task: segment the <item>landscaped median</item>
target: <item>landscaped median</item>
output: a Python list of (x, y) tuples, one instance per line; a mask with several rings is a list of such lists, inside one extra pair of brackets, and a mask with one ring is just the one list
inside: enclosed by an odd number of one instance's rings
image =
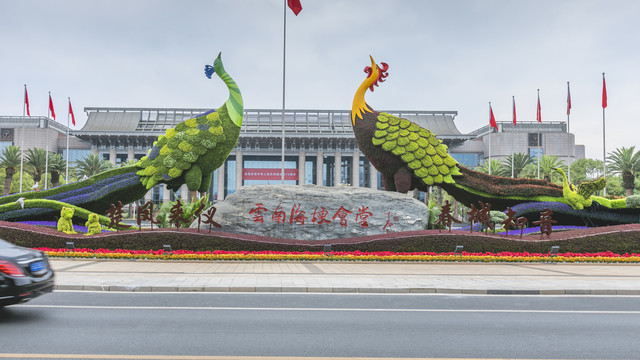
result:
[(559, 262), (582, 263), (640, 263), (640, 254), (636, 253), (628, 254), (617, 254), (610, 252), (588, 253), (561, 253), (557, 255), (524, 252), (478, 253), (461, 252), (463, 254), (425, 252), (413, 253), (373, 252), (333, 252), (329, 253), (319, 252), (288, 252), (266, 251), (251, 252), (247, 251), (196, 251), (178, 250), (167, 252), (163, 250), (87, 249), (67, 249), (35, 248), (45, 252), (48, 256), (58, 258), (124, 259), (165, 260), (213, 260), (222, 261), (226, 260), (245, 261), (382, 261), (419, 262)]

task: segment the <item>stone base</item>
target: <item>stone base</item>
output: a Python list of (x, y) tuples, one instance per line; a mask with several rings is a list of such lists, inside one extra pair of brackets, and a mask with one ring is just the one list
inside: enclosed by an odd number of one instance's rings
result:
[[(365, 236), (395, 232), (423, 230), (427, 228), (428, 220), (428, 207), (406, 194), (345, 186), (327, 187), (312, 185), (297, 186), (293, 185), (261, 185), (243, 187), (216, 205), (215, 221), (223, 226), (217, 230), (231, 233), (254, 234), (280, 238), (304, 240), (321, 240)], [(197, 221), (190, 226), (197, 227)]]

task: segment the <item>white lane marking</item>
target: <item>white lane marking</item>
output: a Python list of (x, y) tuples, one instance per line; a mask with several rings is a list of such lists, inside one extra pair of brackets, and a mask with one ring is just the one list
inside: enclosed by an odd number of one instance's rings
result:
[(86, 305), (38, 305), (25, 304), (13, 306), (23, 308), (43, 308), (66, 309), (88, 309), (111, 310), (187, 310), (191, 311), (196, 310), (219, 311), (297, 311), (342, 312), (408, 312), (406, 313), (419, 312), (476, 313), (540, 313), (563, 314), (628, 314), (635, 315), (640, 314), (640, 311), (622, 310), (624, 311), (606, 310), (546, 310), (524, 309), (404, 309), (382, 308), (308, 308), (286, 307), (212, 307), (172, 306), (108, 306)]
[[(387, 357), (383, 358), (379, 357), (306, 357), (284, 356), (204, 356), (174, 355), (170, 356), (158, 355), (118, 355), (96, 354), (30, 354), (24, 353), (0, 354), (0, 358), (27, 358), (50, 359), (131, 359), (154, 360), (250, 360), (349, 360), (444, 360), (445, 358), (403, 358), (396, 357), (392, 358)], [(496, 358), (492, 359), (482, 358), (446, 358), (451, 360), (508, 360), (503, 358)]]

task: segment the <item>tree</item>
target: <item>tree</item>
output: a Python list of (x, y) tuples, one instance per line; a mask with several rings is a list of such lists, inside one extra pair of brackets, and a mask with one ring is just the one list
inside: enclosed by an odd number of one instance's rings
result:
[[(32, 148), (28, 149), (26, 159), (26, 164), (28, 164), (28, 171), (32, 176), (35, 182), (40, 182), (45, 171), (46, 163), (46, 150), (39, 148)], [(41, 185), (43, 189), (45, 187)]]
[(0, 156), (0, 167), (5, 168), (5, 174), (4, 187), (3, 194), (6, 195), (10, 193), (11, 186), (13, 175), (17, 172), (16, 168), (19, 168), (21, 161), (21, 152), (20, 148), (12, 145), (9, 145), (3, 149), (2, 153)]
[[(539, 158), (540, 164), (539, 169), (540, 177), (546, 181), (558, 184), (562, 183), (562, 177), (554, 168), (562, 168), (566, 173), (567, 168), (563, 161), (559, 160), (556, 156), (543, 155)], [(533, 178), (538, 178), (538, 164), (536, 158), (531, 164), (526, 165), (522, 172), (524, 177)]]
[(488, 174), (497, 175), (501, 176), (504, 172), (503, 167), (504, 167), (502, 163), (498, 160), (494, 159), (489, 160), (487, 159), (479, 166), (474, 169), (476, 171)]
[(90, 177), (113, 168), (113, 164), (106, 160), (102, 159), (96, 154), (90, 154), (80, 160), (77, 160), (75, 166), (75, 173), (78, 178), (86, 177)]
[(603, 170), (603, 162), (600, 160), (585, 158), (577, 160), (571, 164), (571, 177), (570, 181), (575, 184), (578, 184), (588, 180), (594, 180), (602, 176)]
[(59, 185), (60, 179), (61, 174), (66, 174), (66, 161), (63, 159), (61, 154), (51, 154), (49, 157), (49, 169), (51, 176), (52, 187), (55, 187)]
[(525, 166), (529, 164), (535, 162), (532, 156), (528, 154), (520, 153), (515, 153), (508, 156), (504, 161), (504, 169), (505, 173), (503, 176), (511, 177), (512, 171), (513, 168), (513, 176), (516, 178), (520, 177), (520, 175)]
[(628, 148), (623, 147), (618, 149), (608, 154), (610, 155), (606, 158), (607, 168), (612, 174), (621, 175), (622, 177), (622, 186), (624, 189), (627, 196), (633, 195), (635, 175), (640, 171), (640, 151), (635, 153), (635, 146)]

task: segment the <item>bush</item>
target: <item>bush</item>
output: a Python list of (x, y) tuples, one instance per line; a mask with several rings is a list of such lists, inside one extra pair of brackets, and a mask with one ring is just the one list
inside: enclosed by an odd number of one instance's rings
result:
[(629, 208), (640, 208), (640, 195), (632, 195), (626, 198), (626, 207)]

